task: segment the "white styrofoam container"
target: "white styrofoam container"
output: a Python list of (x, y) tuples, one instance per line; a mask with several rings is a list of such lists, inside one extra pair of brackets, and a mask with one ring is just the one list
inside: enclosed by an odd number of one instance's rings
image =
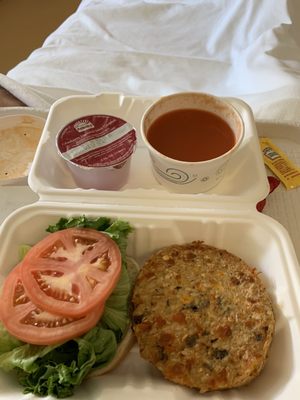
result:
[[(106, 216), (128, 220), (135, 228), (129, 239), (128, 253), (141, 263), (154, 251), (165, 245), (188, 242), (197, 239), (232, 252), (260, 270), (273, 301), (276, 317), (276, 330), (268, 361), (260, 376), (248, 386), (233, 390), (204, 394), (200, 398), (221, 399), (236, 399), (289, 400), (294, 398), (300, 387), (300, 276), (296, 255), (287, 231), (274, 220), (255, 211), (255, 204), (268, 193), (268, 185), (251, 110), (243, 103), (236, 99), (230, 99), (243, 115), (246, 126), (246, 140), (229, 167), (229, 174), (213, 192), (199, 195), (180, 195), (168, 192), (157, 184), (151, 174), (146, 149), (139, 143), (133, 162), (131, 177), (127, 185), (120, 192), (77, 189), (68, 171), (62, 163), (55, 150), (55, 136), (58, 130), (69, 121), (79, 116), (97, 112), (105, 112), (123, 117), (138, 128), (139, 120), (145, 108), (153, 100), (127, 97), (117, 94), (104, 94), (97, 96), (78, 96), (59, 101), (51, 108), (29, 177), (30, 186), (41, 197), (36, 203), (20, 208), (8, 216), (0, 227), (0, 276), (2, 280), (18, 260), (18, 249), (20, 244), (33, 244), (45, 236), (47, 226), (54, 223), (61, 217), (70, 217), (84, 214), (91, 217)], [(110, 399), (146, 399), (186, 400), (199, 398), (198, 392), (168, 382), (149, 364), (141, 359), (136, 345), (119, 367), (103, 377), (89, 379), (75, 392), (74, 399), (88, 398), (92, 400), (101, 398)], [(29, 398), (21, 394), (14, 378), (0, 372), (0, 400)]]
[[(231, 211), (203, 209), (178, 212), (175, 216), (171, 210), (167, 211), (140, 212), (139, 210), (121, 209), (117, 206), (67, 204), (40, 202), (21, 208), (10, 215), (3, 224), (0, 233), (1, 245), (0, 249), (1, 279), (18, 262), (18, 248), (21, 243), (33, 244), (46, 235), (45, 228), (63, 216), (69, 217), (84, 214), (91, 217), (103, 215), (126, 219), (136, 228), (129, 241), (128, 253), (141, 263), (151, 253), (164, 245), (188, 242), (196, 238), (203, 240), (207, 243), (231, 251), (262, 272), (264, 281), (273, 301), (276, 317), (276, 328), (268, 362), (261, 375), (247, 387), (233, 390), (202, 395), (201, 398), (220, 399), (243, 399), (278, 400), (293, 399), (300, 386), (300, 286), (299, 271), (292, 245), (286, 232), (281, 225), (270, 218), (254, 211)], [(137, 347), (135, 347), (117, 369), (102, 377), (87, 380), (75, 393), (74, 400), (86, 397), (92, 400), (102, 398), (113, 400), (119, 400), (121, 395), (124, 400), (163, 398), (167, 400), (185, 400), (199, 398), (199, 394), (195, 391), (175, 385), (163, 379), (156, 370), (140, 358)], [(14, 379), (0, 372), (0, 399), (22, 399), (21, 390)]]

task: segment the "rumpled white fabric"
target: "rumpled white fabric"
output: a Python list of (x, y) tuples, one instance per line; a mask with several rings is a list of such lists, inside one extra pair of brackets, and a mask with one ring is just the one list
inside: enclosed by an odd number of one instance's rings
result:
[(300, 120), (299, 108), (300, 104), (300, 5), (298, 0), (203, 0), (196, 1), (124, 0), (83, 0), (75, 13), (47, 38), (43, 46), (32, 53), (29, 57), (14, 68), (5, 76), (0, 76), (0, 84), (10, 90), (29, 105), (47, 107), (58, 98), (77, 91), (87, 93), (114, 92), (145, 96), (158, 96), (180, 91), (203, 91), (222, 96), (234, 96), (245, 100), (252, 108), (257, 119), (276, 119), (295, 122)]

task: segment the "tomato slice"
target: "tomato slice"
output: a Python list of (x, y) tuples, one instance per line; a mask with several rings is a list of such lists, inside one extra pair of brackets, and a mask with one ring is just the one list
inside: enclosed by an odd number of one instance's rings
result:
[(23, 260), (21, 271), (23, 284), (33, 303), (45, 310), (52, 313), (65, 316), (78, 317), (85, 315), (93, 309), (106, 301), (118, 281), (121, 271), (121, 255), (118, 246), (107, 234), (91, 229), (70, 228), (50, 234), (32, 247)]
[(19, 264), (8, 275), (4, 283), (0, 300), (0, 317), (4, 325), (10, 334), (24, 342), (39, 345), (48, 345), (60, 343), (70, 339), (76, 338), (90, 330), (99, 321), (104, 309), (104, 303), (85, 316), (77, 318), (65, 317), (47, 312), (33, 304), (28, 295), (23, 284), (21, 274), (21, 264)]

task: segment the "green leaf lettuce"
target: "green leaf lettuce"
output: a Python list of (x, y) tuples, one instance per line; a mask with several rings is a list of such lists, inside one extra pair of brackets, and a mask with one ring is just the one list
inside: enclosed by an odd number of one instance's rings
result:
[[(51, 395), (58, 398), (64, 398), (72, 395), (75, 387), (79, 385), (89, 372), (97, 368), (105, 367), (113, 358), (116, 352), (118, 344), (129, 327), (128, 305), (132, 284), (126, 268), (126, 254), (127, 238), (132, 229), (128, 222), (120, 220), (113, 221), (105, 217), (92, 219), (81, 216), (74, 218), (61, 218), (57, 224), (48, 227), (46, 231), (51, 232), (72, 227), (86, 227), (106, 232), (119, 246), (122, 256), (122, 270), (120, 278), (112, 294), (106, 303), (104, 313), (98, 324), (83, 336), (58, 345), (46, 346), (40, 346), (23, 343), (10, 335), (0, 322), (0, 368), (6, 371), (16, 371), (19, 383), (24, 387), (24, 393), (32, 393), (38, 396), (46, 396)], [(25, 255), (29, 247), (25, 245), (20, 248), (20, 254)]]

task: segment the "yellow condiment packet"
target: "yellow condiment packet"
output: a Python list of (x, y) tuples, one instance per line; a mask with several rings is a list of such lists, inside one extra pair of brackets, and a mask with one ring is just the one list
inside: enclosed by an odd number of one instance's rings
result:
[(263, 154), (264, 162), (270, 169), (280, 180), (285, 186), (287, 190), (300, 187), (300, 168), (290, 161), (286, 154), (267, 137), (262, 137), (264, 138), (260, 138), (260, 143)]

